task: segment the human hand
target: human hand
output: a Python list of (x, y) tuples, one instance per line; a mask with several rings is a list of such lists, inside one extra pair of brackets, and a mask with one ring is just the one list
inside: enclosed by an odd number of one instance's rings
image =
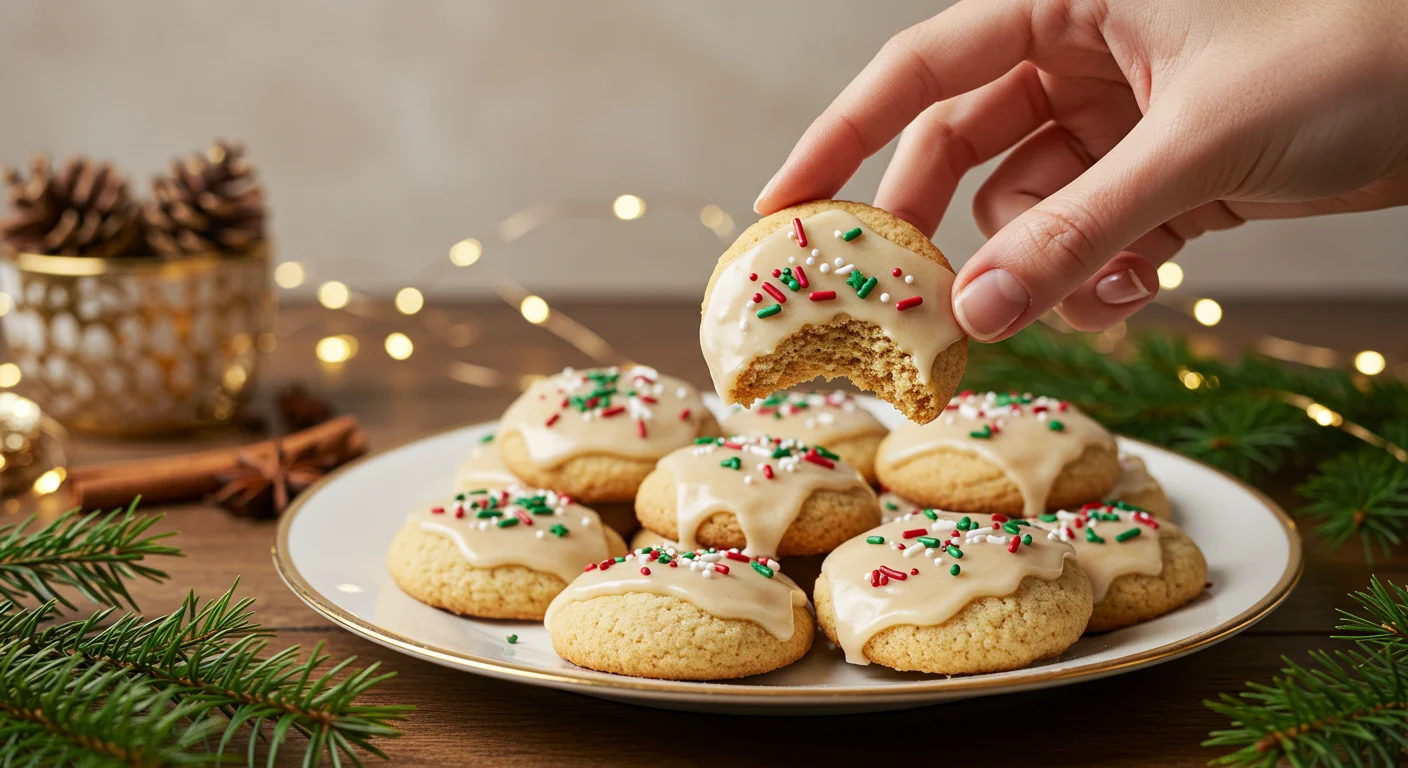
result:
[(967, 0), (895, 36), (806, 132), (754, 205), (762, 215), (804, 200), (833, 197), (864, 160), (904, 130), (874, 202), (932, 236), (963, 173), (1015, 146), (977, 193), (973, 215), (989, 241), (966, 263), (954, 283), (954, 313), (972, 338), (990, 342), (1010, 336), (1053, 307), (1078, 330), (1110, 327), (1149, 302), (1158, 287), (1156, 269), (1193, 237), (1250, 220), (1370, 210), (1408, 203), (1408, 3), (1398, 0), (1163, 1)]

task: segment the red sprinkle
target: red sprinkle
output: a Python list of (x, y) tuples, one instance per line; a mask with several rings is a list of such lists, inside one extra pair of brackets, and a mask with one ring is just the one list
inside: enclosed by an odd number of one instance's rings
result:
[(722, 554), (729, 559), (745, 563), (750, 562), (750, 558), (737, 552), (726, 551)]
[(640, 568), (640, 574), (648, 576), (652, 573), (649, 568), (644, 566)]
[(761, 293), (754, 293), (752, 299), (754, 303), (762, 303), (762, 297)]
[(685, 408), (680, 411), (679, 418), (681, 420), (686, 420), (690, 417), (691, 413), (691, 409)]
[(809, 288), (809, 283), (805, 274), (801, 266), (799, 265), (794, 268), (794, 273), (800, 288)]
[(994, 514), (991, 519), (995, 522), (1001, 523), (1006, 522), (1010, 519), (1006, 516), (1001, 514)]
[(594, 570), (598, 567), (596, 563), (588, 563), (584, 568), (584, 572), (588, 572)]
[(774, 479), (775, 475), (773, 470), (770, 464), (764, 464), (762, 470), (764, 476), (768, 479)]
[(465, 510), (461, 507), (456, 510), (455, 515), (456, 519), (462, 519), (465, 515)]
[(999, 529), (1001, 528), (1001, 524), (997, 522), (993, 522), (992, 527), (994, 529)]
[(899, 301), (894, 305), (898, 311), (904, 311), (920, 305), (924, 302), (922, 296), (914, 296)]
[(1064, 412), (1068, 409), (1069, 405), (1069, 401), (1061, 401), (1058, 406), (1058, 411)]
[[(808, 243), (804, 229), (800, 218), (794, 218), (792, 223), (797, 237), (797, 242), (800, 247), (806, 247)], [(805, 287), (805, 283), (803, 283), (803, 287)]]
[(962, 390), (958, 395), (959, 398), (965, 399), (972, 396), (974, 394), (972, 390)]
[(834, 462), (818, 454), (814, 450), (802, 457), (807, 461), (822, 466), (829, 469), (834, 469), (835, 465)]
[(648, 404), (657, 404), (658, 400), (654, 397), (650, 395), (640, 395), (640, 400)]
[(786, 302), (786, 298), (783, 293), (769, 282), (764, 282), (762, 286), (765, 292), (766, 292), (780, 304)]
[(437, 506), (438, 507), (432, 507), (430, 511), (433, 514), (444, 514), (446, 508)]
[(716, 562), (712, 564), (714, 570), (720, 572), (727, 575), (730, 571), (729, 567), (725, 564)]
[(917, 568), (911, 568), (910, 575), (915, 575), (916, 577), (919, 573), (919, 572)]
[(1084, 526), (1084, 518), (1077, 517), (1074, 521), (1075, 527), (1078, 529)]
[(675, 568), (673, 567), (678, 567), (678, 561), (674, 560), (671, 560), (670, 565), (670, 567)]
[(560, 413), (554, 413), (546, 420), (545, 424), (547, 427), (551, 427), (558, 421), (560, 417)]
[(825, 301), (834, 300), (836, 297), (836, 292), (833, 290), (825, 290), (821, 291), (813, 291), (808, 294), (811, 301)]
[(625, 411), (625, 407), (620, 405), (616, 405), (602, 411), (601, 416), (604, 418), (608, 418), (616, 416)]
[(1068, 538), (1074, 538), (1075, 536), (1074, 531), (1067, 525), (1064, 530)]
[(609, 569), (614, 563), (614, 560), (609, 558), (604, 560), (599, 563), (599, 568), (604, 571)]
[(896, 277), (900, 277), (902, 274), (902, 270), (897, 267), (892, 270), (892, 276)]
[(884, 565), (880, 565), (879, 569), (882, 573), (891, 578), (899, 580), (907, 580), (907, 575), (902, 572)]
[(873, 569), (870, 576), (870, 582), (872, 587), (880, 587), (880, 582), (881, 574), (877, 569)]
[(1087, 512), (1094, 509), (1099, 509), (1105, 505), (1101, 502), (1090, 502), (1082, 505), (1080, 509), (1081, 512)]
[(775, 268), (772, 272), (772, 276), (775, 278), (779, 278), (782, 274), (780, 269)]
[(1016, 553), (1020, 544), (1020, 538), (1014, 535), (1010, 540), (1007, 548), (1010, 553)]
[(647, 430), (645, 422), (643, 420), (637, 419), (637, 430), (638, 434), (641, 439), (645, 439), (647, 436)]
[(749, 276), (750, 281), (756, 281), (758, 277), (756, 273), (750, 273)]
[(902, 533), (902, 537), (906, 539), (915, 538), (919, 536), (925, 535), (927, 529), (921, 528), (917, 529), (913, 529), (907, 530)]
[(514, 515), (526, 526), (531, 526), (534, 524), (532, 519), (523, 509), (516, 509)]

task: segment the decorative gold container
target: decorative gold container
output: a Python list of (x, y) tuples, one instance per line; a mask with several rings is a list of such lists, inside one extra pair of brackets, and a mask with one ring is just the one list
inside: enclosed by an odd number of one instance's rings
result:
[(199, 255), (180, 259), (76, 257), (13, 253), (0, 257), (0, 290), (10, 296), (14, 307), (0, 319), (9, 359), (19, 365), (22, 375), (18, 390), (37, 402), (55, 419), (74, 430), (112, 436), (139, 436), (182, 431), (229, 422), (238, 403), (253, 387), (260, 351), (271, 348), (274, 297), (270, 282), (269, 249), (267, 243), (248, 253)]

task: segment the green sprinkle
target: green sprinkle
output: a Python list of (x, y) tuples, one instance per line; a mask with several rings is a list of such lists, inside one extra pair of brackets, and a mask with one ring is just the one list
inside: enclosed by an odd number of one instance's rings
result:
[(854, 289), (858, 290), (862, 287), (866, 280), (865, 275), (858, 269), (853, 269), (847, 279), (846, 284)]
[(961, 570), (960, 565), (955, 563), (950, 567), (949, 571), (951, 575), (956, 577), (960, 574)]
[(928, 519), (933, 520), (937, 520), (938, 514), (932, 509), (927, 508), (922, 510), (922, 512)]
[(885, 506), (887, 510), (894, 511), (898, 509), (898, 505), (892, 502), (886, 502)]
[(1039, 519), (1044, 522), (1056, 522), (1059, 518), (1054, 514), (1044, 513), (1039, 515)]
[(1024, 545), (1031, 545), (1033, 539), (1030, 534), (1023, 535), (1021, 540)]
[(878, 279), (872, 275), (857, 291), (857, 296), (862, 299), (867, 298), (874, 288), (878, 283)]
[(506, 639), (509, 644), (516, 644), (518, 641), (518, 636), (515, 634), (509, 634)]
[(553, 526), (549, 529), (552, 534), (558, 537), (562, 537), (568, 535), (570, 531), (563, 524), (558, 524)]
[(781, 312), (782, 308), (780, 304), (775, 304), (757, 311), (756, 316), (761, 319), (775, 315)]
[(1020, 533), (1020, 529), (1013, 521), (1008, 521), (1003, 526), (1003, 530), (1008, 533), (1015, 535)]
[(1119, 542), (1124, 542), (1141, 535), (1141, 530), (1137, 527), (1133, 527), (1117, 535), (1115, 539)]
[(527, 511), (534, 515), (554, 515), (556, 511), (549, 507), (543, 506), (535, 506), (533, 507), (526, 507)]
[(467, 495), (464, 493), (459, 493), (454, 497), (456, 501), (463, 503), (463, 502), (467, 501)]
[(495, 439), (495, 433), (491, 432), (484, 435), (479, 438), (479, 442), (483, 444), (491, 442)]
[(976, 439), (989, 439), (992, 435), (992, 430), (991, 425), (985, 425), (981, 431), (970, 431), (969, 436)]
[(973, 527), (973, 523), (969, 517), (965, 516), (958, 521), (956, 528), (961, 532), (965, 532)]
[(717, 438), (711, 437), (696, 437), (694, 440), (694, 444), (699, 445), (717, 444)]
[(842, 239), (849, 242), (862, 234), (861, 228), (857, 227), (847, 231), (842, 234)]
[(639, 551), (643, 554), (648, 554), (655, 550), (650, 546), (646, 546)]
[(756, 561), (752, 561), (750, 564), (753, 570), (761, 574), (767, 578), (771, 579), (775, 572), (770, 568)]
[(840, 456), (821, 446), (811, 446), (819, 455), (832, 460), (840, 460)]
[(619, 563), (623, 563), (625, 560), (624, 556), (619, 556), (614, 558), (614, 562)]
[(1020, 526), (1026, 526), (1030, 527), (1030, 522), (1026, 520), (1020, 519), (1015, 519), (1008, 521), (1012, 524)]
[(1086, 531), (1086, 539), (1088, 542), (1104, 544), (1106, 540), (1096, 534), (1093, 528), (1087, 526)]
[(697, 557), (696, 553), (692, 551), (689, 551), (681, 553), (681, 557), (692, 560)]
[(468, 492), (472, 495), (483, 495), (488, 493), (487, 489), (475, 489)]
[(1052, 431), (1059, 432), (1063, 432), (1065, 428), (1063, 422), (1056, 420), (1050, 420), (1048, 423), (1048, 428)]
[(502, 528), (506, 528), (518, 525), (520, 521), (515, 517), (502, 518), (496, 522), (497, 527)]
[(662, 565), (666, 565), (671, 562), (672, 558), (667, 554), (662, 554), (658, 557), (657, 562)]
[(774, 458), (781, 458), (791, 456), (791, 448), (778, 447), (772, 452), (771, 457)]
[(963, 558), (963, 552), (955, 546), (951, 545), (946, 548), (946, 552), (952, 557), (957, 558)]
[(917, 537), (918, 542), (927, 548), (936, 548), (940, 546), (942, 542), (938, 538), (926, 536)]
[(741, 459), (736, 456), (720, 461), (720, 466), (726, 468), (734, 470), (739, 470), (741, 466)]
[(867, 543), (874, 545), (880, 545), (885, 543), (885, 537), (876, 535), (874, 536), (870, 536), (866, 538)]
[(476, 513), (476, 518), (483, 519), (501, 517), (504, 515), (501, 511), (493, 510), (484, 510)]

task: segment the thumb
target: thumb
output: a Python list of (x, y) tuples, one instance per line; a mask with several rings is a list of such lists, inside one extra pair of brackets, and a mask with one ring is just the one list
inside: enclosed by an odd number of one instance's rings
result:
[[(1214, 158), (1221, 153), (1217, 142), (1189, 134), (1189, 111), (1164, 109), (1159, 115), (1153, 109), (1107, 154), (1069, 184), (1006, 224), (965, 264), (953, 286), (954, 315), (972, 338), (985, 342), (996, 341), (1016, 333), (1072, 293), (1133, 241), (1175, 216), (1218, 197)], [(1176, 120), (1163, 117), (1171, 111), (1180, 115)]]

